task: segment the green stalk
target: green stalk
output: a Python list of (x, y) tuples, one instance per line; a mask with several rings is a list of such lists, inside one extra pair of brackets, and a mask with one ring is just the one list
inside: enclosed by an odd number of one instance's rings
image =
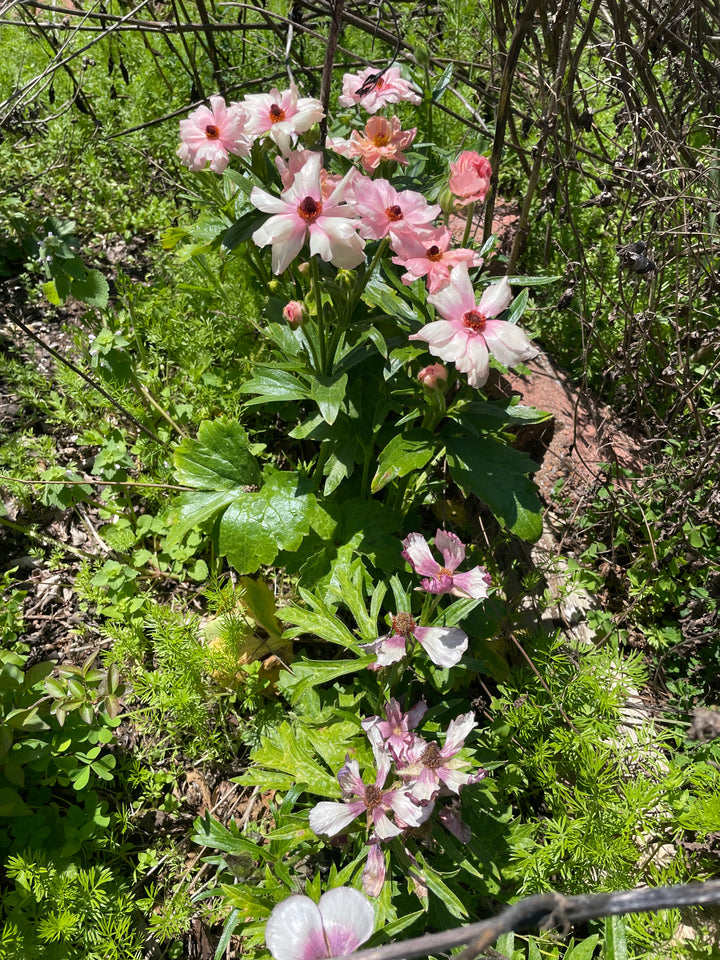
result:
[(319, 267), (317, 257), (312, 257), (310, 261), (311, 267), (312, 284), (316, 310), (320, 358), (320, 367), (322, 375), (327, 375), (328, 371), (327, 366), (327, 350), (326, 335), (324, 311), (320, 281)]
[(469, 240), (472, 227), (475, 205), (474, 203), (468, 206), (466, 225), (461, 246), (466, 247)]

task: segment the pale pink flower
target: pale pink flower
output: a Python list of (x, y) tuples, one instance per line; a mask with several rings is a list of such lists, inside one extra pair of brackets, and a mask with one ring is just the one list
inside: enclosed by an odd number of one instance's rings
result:
[(380, 846), (379, 840), (373, 837), (370, 841), (370, 847), (366, 864), (363, 873), (363, 880), (362, 878), (363, 889), (368, 896), (375, 898), (380, 896), (385, 880), (386, 871), (385, 856)]
[(409, 285), (425, 275), (428, 293), (433, 294), (449, 284), (451, 268), (462, 262), (469, 266), (480, 266), (483, 262), (481, 257), (474, 251), (464, 248), (450, 249), (452, 235), (449, 229), (442, 227), (436, 229), (401, 235), (394, 239), (393, 250), (398, 255), (393, 257), (393, 262), (406, 268), (407, 272), (400, 278), (404, 284)]
[(308, 237), (311, 255), (317, 255), (339, 267), (349, 269), (356, 266), (364, 259), (363, 241), (357, 234), (357, 224), (349, 207), (342, 203), (347, 179), (343, 179), (325, 199), (322, 194), (321, 177), (321, 154), (311, 154), (300, 171), (296, 173), (291, 187), (284, 191), (278, 199), (259, 187), (252, 188), (250, 200), (260, 210), (273, 214), (252, 236), (258, 246), (272, 245), (272, 269), (275, 274), (281, 274), (297, 256)]
[[(368, 826), (379, 840), (386, 840), (399, 835), (408, 826), (418, 826), (425, 817), (425, 812), (421, 806), (410, 799), (407, 788), (383, 789), (391, 766), (391, 758), (378, 736), (373, 736), (372, 731), (368, 731), (368, 736), (371, 741), (377, 767), (375, 784), (365, 785), (361, 777), (358, 762), (347, 757), (345, 764), (338, 773), (337, 778), (341, 786), (345, 802), (324, 801), (317, 804), (309, 813), (309, 825), (316, 834), (324, 834), (332, 837), (341, 833), (361, 814), (366, 813)], [(395, 822), (390, 821), (389, 813), (393, 814)], [(354, 795), (359, 800), (351, 800)]]
[(427, 228), (440, 211), (439, 205), (428, 205), (424, 197), (418, 192), (406, 190), (398, 192), (386, 179), (371, 180), (366, 177), (356, 177), (347, 192), (348, 201), (361, 219), (359, 230), (362, 236), (368, 239), (381, 239), (389, 234), (393, 239), (400, 234), (405, 235), (420, 228)]
[(302, 302), (292, 300), (287, 303), (283, 309), (283, 316), (290, 326), (295, 328), (301, 325), (307, 317), (306, 311)]
[(422, 102), (421, 98), (412, 87), (411, 83), (402, 78), (399, 68), (393, 66), (382, 72), (373, 67), (369, 67), (357, 74), (345, 73), (343, 79), (343, 94), (337, 99), (340, 106), (349, 107), (358, 104), (369, 113), (374, 114), (385, 105), (402, 101), (418, 104)]
[(448, 373), (446, 368), (441, 364), (437, 363), (426, 366), (418, 372), (418, 379), (423, 385), (429, 389), (436, 389), (439, 382), (446, 382), (448, 377)]
[(268, 94), (247, 95), (244, 99), (243, 104), (247, 115), (246, 132), (255, 137), (260, 137), (266, 134), (276, 143), (283, 155), (288, 155), (299, 134), (305, 132), (324, 117), (321, 102), (313, 98), (298, 98), (298, 89), (292, 83), (289, 89), (281, 92), (274, 87)]
[(382, 117), (374, 116), (366, 124), (364, 135), (355, 130), (351, 132), (350, 140), (339, 138), (329, 138), (327, 142), (328, 147), (338, 153), (349, 158), (361, 157), (361, 164), (366, 171), (373, 172), (383, 160), (396, 162), (406, 166), (408, 162), (402, 151), (412, 143), (417, 133), (417, 128), (403, 131), (398, 117), (394, 115), (390, 121)]
[(402, 555), (411, 565), (414, 572), (419, 574), (424, 578), (421, 582), (422, 589), (433, 594), (441, 594), (450, 593), (455, 596), (476, 599), (484, 599), (488, 594), (488, 587), (493, 583), (485, 567), (477, 566), (464, 573), (455, 573), (456, 569), (465, 560), (465, 546), (456, 535), (438, 529), (435, 538), (435, 547), (442, 554), (443, 560), (442, 566), (435, 560), (424, 537), (418, 533), (411, 533), (403, 542), (404, 549)]
[(411, 733), (420, 721), (427, 709), (427, 704), (421, 701), (405, 714), (398, 701), (393, 698), (385, 706), (385, 721), (377, 716), (370, 717), (361, 721), (362, 728), (368, 733), (373, 726), (381, 736), (383, 741), (396, 761), (405, 759), (407, 749), (415, 739), (415, 735)]
[(479, 782), (488, 774), (482, 769), (474, 773), (468, 772), (469, 762), (457, 756), (471, 730), (477, 725), (472, 711), (453, 720), (449, 725), (444, 746), (440, 748), (436, 742), (427, 743), (419, 738), (407, 749), (408, 764), (398, 769), (398, 773), (407, 780), (412, 794), (419, 801), (427, 801), (436, 797), (442, 785), (454, 793), (459, 793), (462, 786)]
[(462, 207), (478, 201), (483, 201), (489, 188), (492, 172), (491, 165), (487, 158), (474, 151), (463, 151), (456, 162), (450, 164), (450, 171), (449, 186), (450, 190), (457, 198), (455, 207)]
[(316, 905), (309, 897), (296, 895), (285, 899), (274, 907), (266, 924), (265, 933), (266, 945), (275, 960), (324, 960), (353, 952), (373, 934), (375, 925), (374, 909), (359, 891), (346, 887), (337, 887), (323, 894)]
[(414, 639), (422, 646), (433, 663), (441, 667), (457, 666), (468, 646), (468, 636), (458, 628), (434, 627), (419, 627), (410, 613), (401, 612), (391, 618), (392, 632), (387, 634), (368, 644), (363, 645), (363, 650), (377, 655), (376, 662), (370, 667), (375, 670), (399, 661), (405, 657), (408, 651), (408, 646)]
[(472, 835), (471, 829), (462, 819), (460, 811), (460, 802), (459, 798), (455, 798), (449, 805), (443, 806), (438, 815), (438, 819), (445, 828), (462, 843), (467, 844), (470, 842)]
[(522, 330), (514, 324), (496, 319), (509, 305), (512, 299), (512, 294), (506, 278), (487, 287), (477, 304), (465, 263), (453, 268), (448, 286), (427, 298), (444, 319), (427, 324), (416, 334), (410, 336), (410, 340), (423, 340), (427, 342), (430, 353), (448, 362), (453, 362), (460, 372), (467, 373), (470, 386), (478, 388), (483, 386), (489, 375), (489, 352), (504, 366), (509, 367), (536, 356), (538, 351)]
[(226, 107), (224, 98), (217, 95), (210, 97), (210, 107), (200, 106), (185, 119), (180, 121), (180, 134), (182, 142), (177, 151), (178, 156), (183, 164), (193, 171), (203, 170), (208, 162), (213, 172), (220, 173), (224, 171), (229, 161), (229, 154), (246, 156), (250, 153), (252, 139), (246, 135), (245, 125), (246, 119), (242, 106), (235, 104)]

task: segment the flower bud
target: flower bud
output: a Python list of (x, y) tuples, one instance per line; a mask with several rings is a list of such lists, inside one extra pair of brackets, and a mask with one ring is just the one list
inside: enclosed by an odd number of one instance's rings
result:
[(443, 213), (448, 214), (455, 213), (455, 197), (450, 190), (448, 185), (441, 190), (437, 199)]
[(268, 288), (270, 292), (274, 294), (280, 292), (282, 288), (282, 285), (280, 281), (276, 279), (271, 279), (268, 284)]
[(307, 312), (303, 304), (295, 299), (287, 303), (283, 309), (283, 317), (291, 327), (296, 328), (307, 320)]
[(439, 363), (435, 363), (424, 368), (419, 372), (418, 377), (419, 381), (428, 389), (438, 389), (438, 381), (442, 382), (446, 382), (448, 377), (448, 372), (444, 365)]
[(428, 49), (425, 43), (418, 41), (416, 43), (414, 52), (416, 61), (421, 68), (428, 69), (430, 66), (430, 58)]
[(309, 275), (311, 267), (309, 262), (305, 261), (297, 264), (297, 270), (300, 274), (305, 276)]

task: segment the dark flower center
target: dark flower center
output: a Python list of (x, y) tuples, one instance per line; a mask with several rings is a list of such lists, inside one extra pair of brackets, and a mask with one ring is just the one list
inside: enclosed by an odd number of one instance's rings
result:
[(392, 618), (392, 626), (394, 633), (399, 634), (407, 638), (413, 634), (416, 628), (416, 624), (413, 618), (409, 613), (401, 612)]
[(443, 253), (437, 245), (433, 245), (427, 249), (426, 254), (428, 259), (434, 262), (436, 262), (442, 259)]
[(441, 756), (437, 743), (431, 742), (426, 748), (421, 757), (421, 761), (423, 765), (431, 769), (436, 769), (444, 765), (444, 760)]
[(463, 325), (468, 328), (472, 329), (474, 332), (481, 333), (484, 331), (487, 323), (487, 316), (476, 310), (470, 310), (465, 313), (463, 317)]
[(298, 215), (309, 224), (313, 222), (321, 215), (323, 206), (321, 201), (317, 201), (308, 195), (301, 202), (297, 208)]
[(205, 134), (208, 139), (213, 140), (217, 140), (220, 136), (220, 132), (217, 126), (213, 124), (208, 124), (205, 128)]
[(286, 116), (284, 111), (281, 107), (276, 104), (272, 104), (269, 111), (269, 118), (272, 124), (284, 121)]
[(383, 795), (381, 790), (374, 785), (366, 785), (365, 790), (364, 801), (367, 809), (371, 810), (381, 804)]
[(386, 215), (387, 215), (389, 220), (393, 221), (397, 221), (403, 219), (403, 214), (402, 210), (400, 206), (395, 204), (385, 209)]

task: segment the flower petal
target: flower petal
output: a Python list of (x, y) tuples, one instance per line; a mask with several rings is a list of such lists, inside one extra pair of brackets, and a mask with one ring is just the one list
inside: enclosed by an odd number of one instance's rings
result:
[(358, 801), (350, 803), (332, 802), (319, 802), (309, 813), (309, 823), (312, 830), (317, 834), (323, 834), (329, 836), (334, 836), (341, 832), (361, 813), (366, 809), (364, 801)]
[(457, 665), (461, 659), (468, 646), (468, 635), (458, 628), (437, 628), (417, 628), (414, 635), (424, 648), (434, 664), (441, 667), (451, 667)]
[(363, 874), (363, 889), (368, 896), (377, 897), (380, 895), (385, 880), (386, 866), (384, 853), (380, 848), (379, 844), (375, 843), (370, 846), (367, 862)]
[(477, 308), (486, 317), (495, 317), (502, 313), (510, 304), (513, 298), (512, 292), (506, 277), (504, 277), (498, 283), (492, 284), (484, 290)]
[(456, 596), (477, 599), (485, 599), (488, 595), (488, 588), (491, 583), (490, 575), (484, 567), (478, 566), (468, 571), (458, 574), (454, 574), (451, 592)]
[(404, 549), (401, 555), (410, 563), (414, 572), (423, 576), (435, 576), (440, 569), (440, 565), (432, 556), (428, 545), (424, 537), (418, 533), (411, 533), (403, 542)]
[(451, 571), (454, 571), (463, 561), (465, 557), (465, 546), (459, 538), (454, 534), (438, 529), (435, 538), (435, 547), (442, 553), (444, 561), (444, 566)]
[(375, 925), (374, 911), (371, 905), (359, 891), (348, 887), (337, 887), (321, 895), (318, 905), (331, 957), (340, 956), (352, 952), (372, 935)]
[(448, 727), (446, 738), (441, 754), (445, 758), (449, 758), (460, 750), (464, 744), (465, 740), (471, 731), (478, 725), (473, 712), (469, 712), (461, 715), (451, 721)]
[(320, 960), (329, 956), (326, 945), (321, 914), (317, 905), (307, 896), (290, 896), (275, 906), (266, 924), (265, 933), (266, 944), (275, 960)]

